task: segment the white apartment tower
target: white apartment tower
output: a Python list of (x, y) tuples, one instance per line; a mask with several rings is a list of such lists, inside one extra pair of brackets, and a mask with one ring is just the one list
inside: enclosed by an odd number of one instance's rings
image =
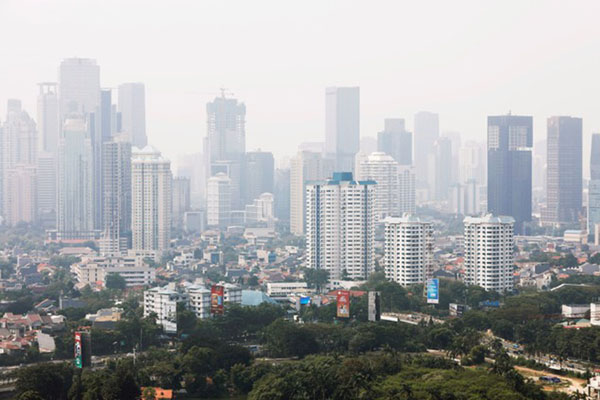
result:
[(385, 219), (384, 264), (386, 278), (403, 286), (407, 286), (424, 283), (427, 279), (432, 277), (433, 269), (433, 224), (423, 220), (416, 216), (406, 213), (401, 217), (389, 217)]
[(147, 145), (147, 141), (145, 115), (145, 87), (143, 83), (125, 83), (118, 86), (118, 110), (121, 114), (121, 131), (127, 136), (134, 147), (143, 148)]
[(302, 151), (290, 160), (290, 233), (300, 236), (304, 234), (306, 210), (305, 206), (306, 202), (305, 196), (306, 190), (306, 181), (312, 181), (319, 180), (324, 178), (323, 173), (324, 169), (322, 157), (320, 153), (307, 151)]
[(375, 181), (353, 181), (352, 173), (346, 172), (333, 173), (333, 178), (325, 181), (308, 183), (306, 189), (306, 220), (307, 264), (308, 268), (321, 269), (328, 271), (330, 279), (339, 279), (343, 277), (362, 279), (366, 279), (374, 268), (374, 237), (375, 217), (374, 213), (375, 191)]
[(207, 186), (207, 222), (208, 226), (219, 227), (226, 228), (230, 221), (231, 205), (232, 183), (231, 179), (224, 173), (218, 173), (210, 178), (209, 178)]
[(488, 214), (481, 217), (465, 217), (464, 222), (464, 264), (466, 272), (465, 280), (467, 284), (480, 286), (485, 289), (500, 292), (512, 291), (513, 287), (513, 261), (514, 257), (513, 250), (514, 242), (513, 233), (515, 220), (511, 217)]
[(141, 150), (137, 148), (133, 149), (131, 165), (132, 175), (132, 214), (132, 249), (137, 250), (161, 253), (169, 248), (171, 223), (172, 177), (170, 166), (170, 161), (164, 158), (159, 151), (150, 146), (146, 146)]

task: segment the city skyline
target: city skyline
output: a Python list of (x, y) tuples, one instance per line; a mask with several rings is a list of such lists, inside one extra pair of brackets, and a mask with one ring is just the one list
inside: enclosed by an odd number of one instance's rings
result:
[[(592, 54), (598, 43), (597, 29), (591, 17), (599, 5), (590, 3), (540, 9), (515, 3), (482, 6), (472, 2), (462, 2), (461, 13), (438, 4), (439, 11), (430, 16), (427, 6), (385, 3), (373, 9), (336, 7), (334, 3), (318, 8), (309, 6), (301, 10), (285, 10), (269, 2), (278, 20), (265, 17), (232, 15), (225, 21), (221, 18), (231, 6), (242, 11), (247, 5), (230, 1), (223, 5), (195, 5), (185, 16), (175, 7), (168, 10), (159, 5), (150, 10), (148, 21), (173, 32), (157, 37), (145, 24), (135, 36), (128, 29), (128, 22), (136, 16), (137, 7), (127, 3), (113, 22), (113, 32), (107, 34), (109, 39), (117, 35), (124, 41), (110, 48), (98, 45), (100, 38), (98, 24), (103, 18), (89, 21), (82, 38), (72, 36), (72, 30), (81, 26), (85, 8), (71, 2), (25, 7), (26, 15), (11, 2), (0, 4), (0, 13), (14, 16), (1, 30), (19, 27), (22, 35), (8, 42), (9, 57), (1, 72), (6, 76), (19, 72), (20, 80), (2, 80), (0, 90), (6, 98), (21, 98), (25, 109), (31, 114), (35, 111), (36, 83), (55, 80), (57, 66), (62, 59), (77, 55), (96, 59), (101, 69), (101, 86), (116, 88), (123, 82), (142, 82), (146, 85), (148, 141), (175, 162), (179, 155), (201, 151), (205, 124), (204, 105), (215, 97), (223, 84), (247, 105), (248, 148), (275, 152), (276, 157), (293, 155), (301, 141), (321, 140), (326, 129), (322, 93), (327, 86), (359, 86), (361, 90), (361, 137), (374, 137), (382, 130), (385, 118), (404, 118), (411, 132), (414, 113), (424, 110), (439, 113), (441, 131), (459, 131), (464, 139), (485, 141), (485, 117), (509, 112), (534, 116), (534, 143), (545, 138), (545, 118), (554, 115), (575, 115), (584, 119), (584, 165), (588, 166), (591, 132), (600, 131), (600, 117), (596, 117), (598, 84), (593, 78), (599, 66)], [(177, 40), (186, 34), (202, 38), (219, 23), (231, 30), (221, 41), (225, 48), (234, 45), (233, 38), (255, 26), (257, 19), (265, 25), (241, 40), (246, 45), (236, 57), (248, 61), (237, 65), (214, 44), (206, 44), (217, 56), (207, 63), (186, 52)], [(410, 20), (392, 28), (381, 22), (372, 33), (367, 29), (354, 32), (352, 28), (361, 25), (363, 14), (386, 20), (392, 16), (408, 13), (420, 17), (429, 16), (438, 28), (430, 33)], [(306, 32), (286, 23), (295, 11), (307, 19), (309, 10), (315, 28)], [(514, 15), (515, 10), (520, 12), (512, 20), (517, 29), (506, 37), (497, 36), (503, 15)], [(35, 38), (41, 52), (27, 55), (33, 62), (20, 66), (20, 56)], [(47, 34), (32, 36), (25, 27), (39, 23), (49, 28)], [(270, 44), (284, 52), (277, 62), (270, 63)], [(221, 22), (193, 23), (192, 17), (204, 18), (206, 14)], [(85, 5), (100, 16), (107, 11), (92, 2)], [(318, 40), (327, 45), (338, 44), (334, 58)], [(140, 52), (130, 52), (134, 38), (139, 41)], [(157, 21), (155, 14), (168, 15), (169, 22)], [(321, 60), (318, 71), (308, 57)], [(537, 27), (534, 33), (525, 28), (534, 21)], [(257, 51), (262, 69), (250, 54)], [(277, 31), (281, 37), (264, 44)], [(4, 101), (0, 101), (0, 116), (5, 114)], [(347, 46), (354, 38), (357, 49)], [(415, 35), (402, 35), (411, 28)], [(280, 47), (283, 40), (289, 41), (289, 46)], [(329, 23), (338, 28), (328, 32)], [(382, 67), (377, 59), (386, 60)]]

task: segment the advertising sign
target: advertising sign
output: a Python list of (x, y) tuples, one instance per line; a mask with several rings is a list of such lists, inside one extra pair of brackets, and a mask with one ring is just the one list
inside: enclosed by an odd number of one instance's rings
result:
[(309, 305), (311, 301), (311, 298), (307, 296), (302, 296), (304, 297), (300, 297), (300, 305)]
[(83, 359), (82, 344), (82, 340), (81, 333), (79, 332), (75, 332), (74, 347), (74, 351), (75, 367), (78, 368), (83, 368)]
[(350, 318), (349, 306), (350, 308), (350, 295), (349, 291), (345, 290), (338, 290), (337, 293), (337, 318)]
[(213, 285), (211, 288), (211, 314), (223, 314), (224, 310), (224, 287), (219, 285)]
[(433, 278), (435, 279), (429, 279), (427, 282), (427, 303), (430, 304), (439, 304), (439, 279)]

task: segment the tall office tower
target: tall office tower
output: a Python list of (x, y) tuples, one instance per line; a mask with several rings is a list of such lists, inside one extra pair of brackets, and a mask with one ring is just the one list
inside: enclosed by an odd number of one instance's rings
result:
[(243, 191), (245, 195), (245, 204), (250, 204), (263, 193), (274, 193), (274, 158), (272, 152), (265, 152), (258, 150), (246, 153), (245, 172), (245, 178), (243, 182)]
[(307, 151), (302, 151), (292, 158), (290, 164), (290, 233), (300, 236), (304, 234), (306, 209), (306, 183), (310, 181), (325, 179), (324, 172), (323, 159), (320, 153), (316, 153)]
[(173, 195), (172, 203), (173, 211), (173, 226), (180, 229), (183, 225), (184, 213), (191, 210), (191, 186), (190, 179), (185, 177), (173, 177), (173, 187), (172, 191)]
[(284, 224), (289, 227), (290, 213), (290, 168), (278, 168), (275, 172), (274, 199), (274, 214), (277, 219)]
[(177, 164), (177, 176), (184, 177), (190, 179), (190, 187), (191, 207), (195, 209), (205, 209), (206, 205), (206, 196), (205, 165), (204, 158), (202, 153), (193, 153), (179, 157)]
[(495, 216), (489, 214), (482, 217), (465, 217), (464, 222), (464, 265), (466, 270), (465, 283), (472, 285), (477, 285), (487, 290), (501, 292), (512, 291), (514, 282), (513, 271), (514, 218), (506, 216)]
[(596, 225), (600, 224), (600, 133), (595, 133), (592, 135), (590, 164), (590, 179), (588, 189), (588, 216), (587, 220), (588, 224), (588, 234), (595, 236)]
[(384, 131), (378, 133), (377, 146), (378, 152), (383, 152), (393, 157), (393, 159), (401, 165), (412, 165), (412, 133), (405, 130), (405, 119), (395, 118), (393, 119), (385, 119), (385, 124)]
[(400, 165), (398, 170), (399, 188), (399, 215), (406, 213), (415, 213), (416, 209), (416, 188), (414, 167), (407, 165)]
[(170, 161), (164, 158), (159, 151), (150, 146), (146, 146), (142, 149), (134, 148), (132, 152), (131, 168), (132, 172), (132, 246), (134, 250), (138, 250), (161, 253), (169, 248), (172, 212), (172, 177)]
[(431, 176), (429, 180), (430, 184), (430, 188), (433, 188), (433, 199), (440, 201), (447, 200), (449, 195), (450, 186), (452, 185), (452, 144), (450, 138), (446, 137), (440, 137), (435, 140), (430, 159), (428, 170)]
[(486, 181), (485, 145), (479, 142), (467, 141), (459, 150), (458, 182), (463, 183), (474, 179), (479, 185), (485, 185)]
[(224, 173), (218, 173), (210, 178), (209, 178), (207, 186), (207, 225), (214, 227), (226, 228), (230, 222), (231, 206), (231, 190), (232, 183), (230, 178)]
[(353, 279), (366, 279), (374, 269), (374, 250), (375, 216), (374, 208), (375, 196), (375, 181), (354, 181), (351, 173), (347, 172), (333, 173), (332, 179), (308, 184), (306, 188), (306, 233), (307, 267), (328, 271), (330, 279), (338, 279), (346, 277)]
[(326, 157), (335, 160), (334, 166), (336, 171), (353, 171), (355, 155), (359, 151), (360, 143), (360, 91), (359, 87), (328, 87), (326, 91), (326, 140), (325, 147)]
[(242, 209), (243, 203), (241, 182), (243, 178), (242, 174), (243, 170), (242, 164), (244, 160), (246, 148), (245, 141), (245, 118), (246, 110), (245, 105), (234, 99), (225, 98), (224, 94), (220, 97), (215, 98), (213, 102), (207, 104), (207, 136), (205, 140), (205, 149), (204, 153), (206, 158), (208, 177), (213, 176), (220, 172), (225, 173), (231, 180), (231, 193), (232, 209)]
[(39, 152), (37, 158), (37, 216), (42, 226), (52, 229), (56, 228), (57, 202), (57, 176), (58, 148), (57, 153), (43, 152)]
[(512, 216), (515, 220), (514, 228), (517, 234), (523, 233), (523, 223), (531, 220), (532, 192), (532, 158), (531, 151), (533, 140), (532, 117), (528, 116), (508, 115), (499, 116), (488, 116), (487, 149), (487, 211), (494, 214)]
[(111, 248), (123, 248), (122, 243), (126, 244), (131, 234), (132, 188), (132, 167), (131, 163), (132, 155), (132, 147), (127, 135), (115, 136), (112, 140), (104, 142), (102, 149), (102, 161), (103, 205), (104, 209), (103, 216), (103, 239), (111, 242)]
[(3, 185), (2, 189), (3, 195), (3, 214), (6, 225), (14, 225), (20, 222), (34, 222), (36, 218), (37, 207), (36, 202), (36, 176), (37, 150), (38, 146), (35, 123), (28, 113), (22, 110), (20, 101), (12, 99), (8, 101), (6, 121), (2, 130), (1, 144), (2, 152), (1, 157), (2, 177)]
[(58, 104), (57, 83), (44, 82), (38, 84), (40, 91), (37, 100), (37, 116), (38, 138), (40, 142), (39, 150), (49, 153), (55, 156), (58, 154), (58, 149), (60, 138), (60, 128)]
[[(429, 184), (428, 180), (432, 174), (428, 171), (429, 167), (429, 161), (435, 141), (439, 136), (439, 118), (438, 114), (429, 112), (418, 112), (414, 117), (414, 153), (416, 178), (418, 187), (428, 188)], [(433, 193), (434, 189), (432, 184), (429, 188)]]
[(100, 70), (95, 60), (83, 58), (69, 58), (62, 61), (59, 68), (59, 80), (58, 84), (59, 98), (59, 122), (64, 123), (65, 119), (71, 116), (75, 115), (79, 116), (98, 112), (98, 108), (100, 104)]
[(404, 213), (402, 217), (389, 217), (385, 219), (384, 248), (384, 266), (386, 278), (403, 286), (407, 286), (424, 283), (427, 279), (432, 277), (433, 271), (433, 224), (408, 213)]
[(362, 180), (372, 180), (376, 182), (375, 191), (375, 201), (374, 210), (377, 221), (381, 221), (388, 216), (399, 216), (400, 197), (399, 182), (399, 168), (398, 163), (391, 156), (381, 152), (377, 152), (371, 154), (361, 161), (358, 166), (359, 172), (357, 179)]
[(582, 210), (582, 119), (565, 116), (547, 118), (547, 198), (546, 207), (542, 212), (542, 223), (547, 224), (562, 224), (577, 223)]
[(87, 235), (94, 230), (93, 189), (93, 154), (91, 141), (86, 123), (83, 119), (67, 119), (62, 129), (63, 133), (59, 147), (58, 180), (57, 229), (63, 238), (78, 238)]
[(127, 134), (133, 146), (140, 148), (144, 148), (147, 144), (145, 112), (145, 87), (143, 83), (125, 83), (118, 86), (118, 111), (120, 114), (121, 128), (121, 132)]

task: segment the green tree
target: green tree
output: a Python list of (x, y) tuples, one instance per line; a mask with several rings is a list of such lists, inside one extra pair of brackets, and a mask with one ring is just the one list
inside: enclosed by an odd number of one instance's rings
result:
[(106, 277), (105, 284), (106, 288), (110, 289), (123, 290), (126, 288), (126, 281), (120, 274), (116, 273), (109, 273)]

